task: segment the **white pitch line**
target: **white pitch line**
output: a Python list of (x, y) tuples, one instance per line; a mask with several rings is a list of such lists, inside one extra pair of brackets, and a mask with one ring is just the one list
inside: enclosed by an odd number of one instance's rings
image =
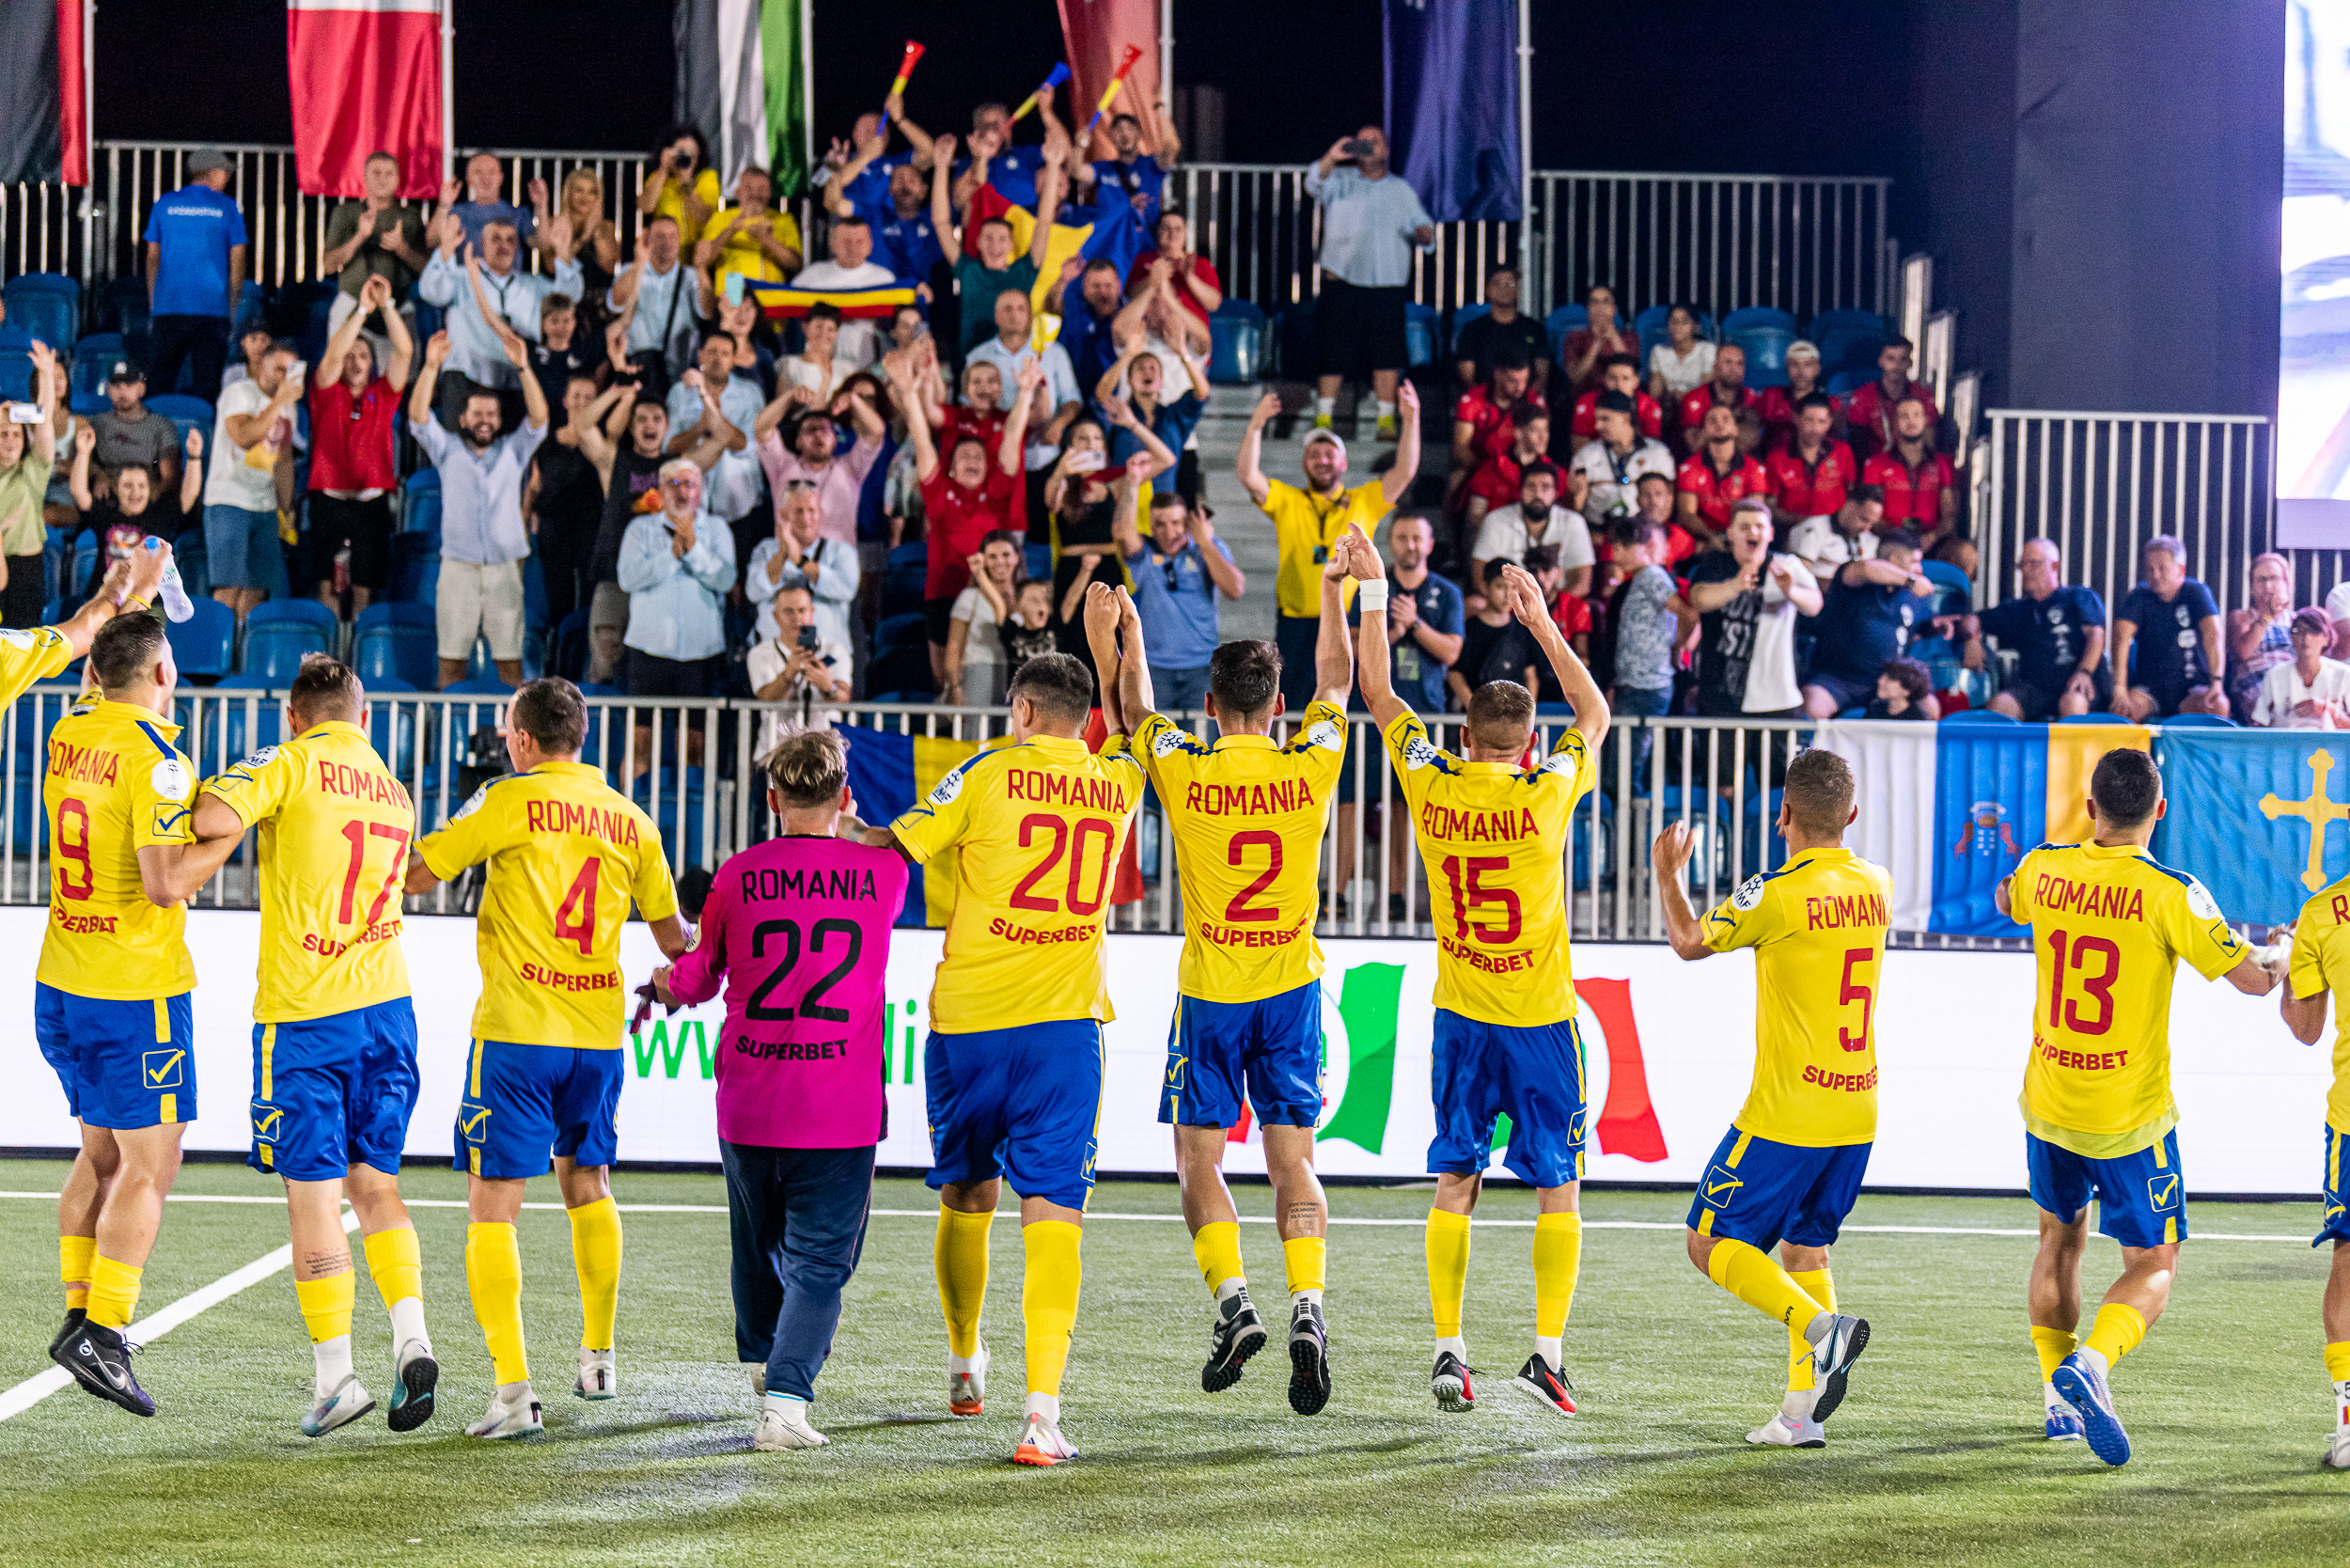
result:
[[(283, 1246), (214, 1281), (178, 1299), (150, 1316), (134, 1321), (122, 1332), (136, 1344), (149, 1343), (211, 1308), (291, 1265), (291, 1247)], [(0, 1421), (8, 1420), (72, 1383), (74, 1378), (62, 1368), (55, 1366), (0, 1393)], [(359, 1222), (355, 1212), (345, 1211), (341, 1223), (346, 1233), (357, 1230)], [(5, 1193), (1, 1197), (33, 1197), (53, 1195)]]

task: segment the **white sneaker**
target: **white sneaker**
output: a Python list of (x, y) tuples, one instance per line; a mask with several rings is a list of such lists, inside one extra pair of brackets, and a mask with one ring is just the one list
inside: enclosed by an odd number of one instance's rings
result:
[(752, 1440), (752, 1449), (765, 1451), (812, 1449), (828, 1445), (829, 1438), (807, 1423), (805, 1405), (795, 1402), (787, 1406), (782, 1401), (762, 1399), (762, 1408)]
[(319, 1437), (373, 1412), (376, 1403), (353, 1374), (346, 1374), (331, 1392), (321, 1399), (300, 1422), (300, 1429), (306, 1436)]
[(1059, 1433), (1057, 1423), (1040, 1413), (1027, 1417), (1023, 1437), (1012, 1455), (1014, 1463), (1033, 1466), (1051, 1466), (1078, 1457), (1078, 1450)]
[(2329, 1438), (2323, 1460), (2323, 1467), (2329, 1469), (2342, 1470), (2350, 1469), (2350, 1426), (2337, 1425)]
[(1749, 1444), (1822, 1450), (1825, 1446), (1824, 1425), (1816, 1419), (1793, 1419), (1782, 1411), (1776, 1412), (1764, 1425), (1749, 1432), (1746, 1439)]
[(587, 1400), (610, 1400), (617, 1396), (617, 1376), (614, 1349), (596, 1350), (582, 1346), (578, 1353), (578, 1372), (574, 1389), (575, 1397)]
[(526, 1380), (501, 1386), (494, 1395), (484, 1418), (467, 1428), (467, 1436), (485, 1439), (509, 1439), (540, 1435), (543, 1431), (540, 1404), (533, 1395), (530, 1383)]
[(953, 1364), (961, 1358), (950, 1355), (948, 1375), (950, 1413), (957, 1416), (974, 1416), (983, 1413), (985, 1379), (992, 1359), (983, 1342), (977, 1343), (974, 1355), (965, 1361), (962, 1371)]

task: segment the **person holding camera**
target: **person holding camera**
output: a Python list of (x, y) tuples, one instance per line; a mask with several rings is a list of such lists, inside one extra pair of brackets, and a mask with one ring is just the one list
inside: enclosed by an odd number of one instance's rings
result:
[(1378, 408), (1377, 438), (1389, 442), (1398, 436), (1397, 383), (1409, 359), (1404, 321), (1415, 248), (1433, 247), (1434, 223), (1408, 183), (1389, 171), (1387, 140), (1379, 126), (1367, 126), (1332, 146), (1306, 177), (1305, 191), (1323, 208), (1322, 284), (1315, 318), (1317, 392), (1314, 429), (1330, 429), (1340, 383), (1368, 374)]
[(758, 700), (786, 705), (762, 713), (760, 745), (755, 760), (760, 764), (787, 736), (809, 729), (831, 729), (839, 715), (838, 706), (852, 699), (851, 651), (846, 642), (825, 636), (816, 626), (814, 595), (805, 584), (777, 589), (771, 602), (773, 619), (769, 634), (749, 649), (745, 666)]
[(656, 217), (670, 218), (681, 232), (699, 238), (723, 203), (718, 174), (709, 166), (707, 144), (700, 131), (688, 124), (677, 124), (665, 131), (652, 150), (651, 168), (640, 186), (637, 207), (648, 227)]

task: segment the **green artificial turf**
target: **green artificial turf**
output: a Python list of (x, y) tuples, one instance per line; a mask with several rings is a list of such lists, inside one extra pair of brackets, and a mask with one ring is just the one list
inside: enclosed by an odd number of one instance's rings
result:
[[(1584, 1414), (1567, 1420), (1509, 1387), (1531, 1332), (1530, 1226), (1479, 1227), (1465, 1325), (1483, 1398), (1473, 1413), (1439, 1415), (1426, 1393), (1429, 1333), (1419, 1225), (1425, 1190), (1333, 1189), (1340, 1218), (1403, 1222), (1333, 1228), (1328, 1300), (1336, 1393), (1321, 1418), (1291, 1415), (1278, 1343), (1224, 1395), (1198, 1391), (1208, 1309), (1168, 1185), (1109, 1183), (1097, 1189), (1063, 1425), (1085, 1457), (1050, 1472), (1013, 1466), (1021, 1383), (1018, 1226), (999, 1220), (986, 1331), (996, 1358), (986, 1415), (960, 1421), (944, 1413), (944, 1339), (930, 1270), (933, 1203), (916, 1182), (881, 1183), (870, 1236), (814, 1417), (835, 1441), (817, 1453), (752, 1453), (749, 1372), (734, 1363), (724, 1215), (649, 1212), (627, 1215), (617, 1402), (589, 1405), (568, 1397), (578, 1317), (566, 1223), (558, 1211), (528, 1210), (521, 1222), (527, 1327), (548, 1429), (542, 1440), (492, 1446), (462, 1435), (489, 1397), (489, 1365), (466, 1302), (462, 1207), (417, 1207), (429, 1311), (445, 1372), (435, 1420), (402, 1438), (373, 1418), (315, 1443), (297, 1435), (311, 1369), (288, 1275), (265, 1280), (157, 1340), (136, 1364), (162, 1411), (142, 1421), (70, 1388), (0, 1425), (0, 1562), (77, 1564), (475, 1562), (580, 1563), (1776, 1563), (2300, 1562), (2339, 1560), (2350, 1536), (2350, 1479), (2316, 1467), (2332, 1413), (2318, 1350), (2324, 1258), (2300, 1241), (2193, 1241), (2173, 1307), (2114, 1379), (2138, 1457), (2110, 1471), (2077, 1445), (2045, 1445), (2023, 1303), (2029, 1235), (1847, 1232), (1834, 1263), (1841, 1301), (1875, 1332), (1823, 1451), (1750, 1450), (1740, 1439), (1775, 1406), (1784, 1368), (1784, 1334), (1689, 1268), (1678, 1230), (1684, 1196), (1595, 1192), (1566, 1354)], [(53, 1208), (38, 1200), (0, 1199), (0, 1388), (37, 1373), (58, 1313)], [(149, 1311), (284, 1244), (284, 1215), (273, 1204), (172, 1203), (142, 1300)], [(1851, 1224), (2029, 1231), (2024, 1200), (1864, 1197)], [(2306, 1238), (2317, 1216), (2302, 1204), (2195, 1207), (2196, 1231)], [(723, 1205), (714, 1175), (621, 1175), (620, 1202)], [(386, 1392), (387, 1327), (364, 1278), (355, 1337), (363, 1378)], [(1269, 1224), (1241, 1231), (1261, 1302), (1281, 1301), (1279, 1252)], [(272, 1184), (237, 1167), (189, 1168), (180, 1193), (271, 1195)], [(54, 1191), (61, 1164), (4, 1162), (0, 1190)], [(462, 1199), (452, 1172), (411, 1168), (409, 1197)], [(1494, 1190), (1480, 1217), (1531, 1221), (1530, 1194)], [(2092, 1303), (2119, 1263), (2103, 1239), (2088, 1254)], [(1268, 1215), (1268, 1192), (1241, 1188), (1243, 1214)]]

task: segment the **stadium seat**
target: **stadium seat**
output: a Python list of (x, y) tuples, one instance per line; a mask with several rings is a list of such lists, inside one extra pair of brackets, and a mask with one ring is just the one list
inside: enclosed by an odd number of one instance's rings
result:
[(387, 588), (390, 600), (432, 605), (435, 601), (440, 564), (438, 536), (434, 534), (402, 532), (393, 536)]
[(494, 678), (471, 678), (454, 682), (442, 689), (446, 694), (455, 696), (478, 696), (499, 698), (511, 698), (518, 688)]
[(1752, 328), (1765, 327), (1785, 332), (1791, 339), (1799, 335), (1795, 317), (1783, 310), (1765, 306), (1749, 306), (1730, 311), (1721, 321), (1720, 327), (1726, 338), (1735, 338), (1740, 333)]
[(205, 439), (208, 461), (212, 448), (215, 419), (213, 403), (202, 398), (173, 393), (149, 396), (144, 404), (151, 412), (171, 419), (179, 428), (182, 446), (190, 430), (199, 431)]
[(876, 658), (892, 650), (927, 644), (925, 617), (919, 614), (902, 614), (885, 618), (876, 628), (872, 641), (873, 653)]
[(1847, 395), (1879, 378), (1875, 368), (1872, 368), (1839, 371), (1829, 376), (1826, 385), (1830, 395), (1841, 397)]
[(406, 782), (414, 779), (420, 705), (415, 702), (396, 700), (403, 695), (413, 695), (416, 688), (402, 681), (386, 677), (370, 680), (363, 674), (361, 678), (369, 694), (369, 730), (371, 743), (398, 777)]
[(441, 529), (442, 502), (440, 478), (437, 469), (423, 467), (411, 474), (404, 484), (405, 495), (401, 532), (427, 534), (437, 540)]
[(193, 616), (184, 622), (166, 622), (166, 635), (180, 673), (194, 677), (224, 677), (231, 671), (234, 660), (235, 619), (232, 610), (211, 598), (195, 598)]
[(262, 605), (248, 618), (240, 667), (242, 673), (264, 678), (277, 684), (289, 684), (298, 673), (302, 660), (309, 654), (332, 651), (329, 633), (313, 622), (291, 619), (262, 620), (258, 615)]
[(1880, 342), (1888, 335), (1886, 320), (1875, 312), (1853, 308), (1834, 308), (1817, 312), (1806, 325), (1806, 332), (1815, 342), (1837, 332), (1849, 331), (1874, 335)]
[(248, 615), (248, 629), (257, 624), (287, 622), (317, 627), (323, 635), (333, 638), (339, 628), (339, 620), (335, 612), (316, 599), (302, 597), (273, 600), (256, 606)]
[[(884, 579), (881, 608), (884, 616), (918, 610), (924, 601), (928, 568), (927, 544), (919, 541), (898, 545), (889, 553)], [(1043, 545), (1031, 545), (1030, 551), (1044, 550), (1049, 561), (1049, 551)]]
[(1469, 322), (1482, 317), (1490, 315), (1491, 306), (1483, 302), (1475, 302), (1459, 306), (1452, 314), (1449, 342), (1457, 350), (1461, 333)]
[(1590, 811), (1578, 808), (1572, 815), (1571, 848), (1575, 889), (1613, 886), (1616, 871), (1614, 860), (1614, 801), (1606, 793), (1594, 790), (1589, 798), (1597, 802), (1597, 833), (1594, 839)]
[(437, 680), (437, 634), (431, 609), (406, 603), (371, 604), (354, 622), (353, 669), (370, 689), (389, 680), (416, 690), (430, 689)]
[(11, 323), (0, 326), (0, 399), (22, 401), (29, 400), (32, 376), (30, 350), (32, 336)]
[(1432, 365), (1436, 361), (1440, 331), (1438, 313), (1431, 306), (1412, 302), (1407, 304), (1405, 325), (1408, 368), (1417, 368)]
[(1551, 359), (1561, 360), (1564, 340), (1568, 335), (1586, 326), (1589, 319), (1587, 307), (1579, 304), (1559, 306), (1548, 314), (1543, 322)]
[(2240, 727), (2231, 718), (2213, 714), (2196, 713), (2182, 713), (2157, 721), (2161, 728), (2189, 728), (2232, 729)]
[(1672, 307), (1671, 304), (1653, 305), (1638, 313), (1634, 320), (1634, 330), (1645, 349), (1668, 339), (1668, 323)]
[(465, 682), (490, 682), (504, 685), (497, 670), (486, 635), (478, 635), (467, 667)]
[(79, 334), (81, 289), (78, 281), (59, 273), (24, 273), (11, 278), (0, 290), (0, 299), (5, 299), (8, 323), (65, 355), (70, 352)]
[(683, 862), (690, 867), (703, 863), (704, 770), (698, 766), (684, 767), (682, 792), (679, 785), (679, 769), (664, 765), (636, 779), (630, 794), (637, 806), (653, 818), (662, 837), (664, 850), (675, 865), (678, 853), (681, 808), (683, 815)]
[(84, 337), (75, 344), (70, 375), (69, 384), (75, 413), (93, 414), (111, 406), (105, 393), (105, 380), (114, 363), (127, 353), (120, 334), (100, 333)]
[(1730, 332), (1728, 340), (1741, 347), (1747, 354), (1747, 383), (1749, 386), (1767, 388), (1786, 385), (1785, 359), (1788, 347), (1794, 339), (1792, 330), (1772, 325), (1754, 325)]
[(524, 559), (522, 566), (525, 628), (541, 634), (542, 640), (550, 620), (549, 604), (545, 589), (543, 568), (539, 556), (535, 552)]
[(581, 682), (592, 655), (589, 629), (589, 610), (586, 605), (570, 612), (555, 630), (552, 651), (552, 672), (577, 683)]
[(1876, 363), (1885, 339), (1882, 334), (1872, 329), (1839, 328), (1814, 340), (1821, 355), (1823, 373), (1831, 377), (1848, 371), (1865, 372), (1872, 379), (1877, 373)]
[(1962, 724), (2013, 725), (2019, 722), (2007, 714), (1992, 710), (1970, 707), (1956, 713), (1943, 714), (1942, 723)]
[(1033, 580), (1051, 581), (1054, 573), (1054, 565), (1049, 545), (1033, 541), (1025, 547), (1024, 570), (1027, 577)]
[(1275, 319), (1274, 339), (1276, 353), (1273, 373), (1286, 380), (1306, 381), (1313, 379), (1315, 357), (1315, 314), (1317, 306), (1313, 302), (1303, 302), (1279, 312)]
[(1215, 384), (1237, 385), (1253, 384), (1261, 378), (1266, 321), (1261, 311), (1248, 302), (1227, 298), (1210, 320), (1212, 345), (1208, 373), (1210, 381)]

